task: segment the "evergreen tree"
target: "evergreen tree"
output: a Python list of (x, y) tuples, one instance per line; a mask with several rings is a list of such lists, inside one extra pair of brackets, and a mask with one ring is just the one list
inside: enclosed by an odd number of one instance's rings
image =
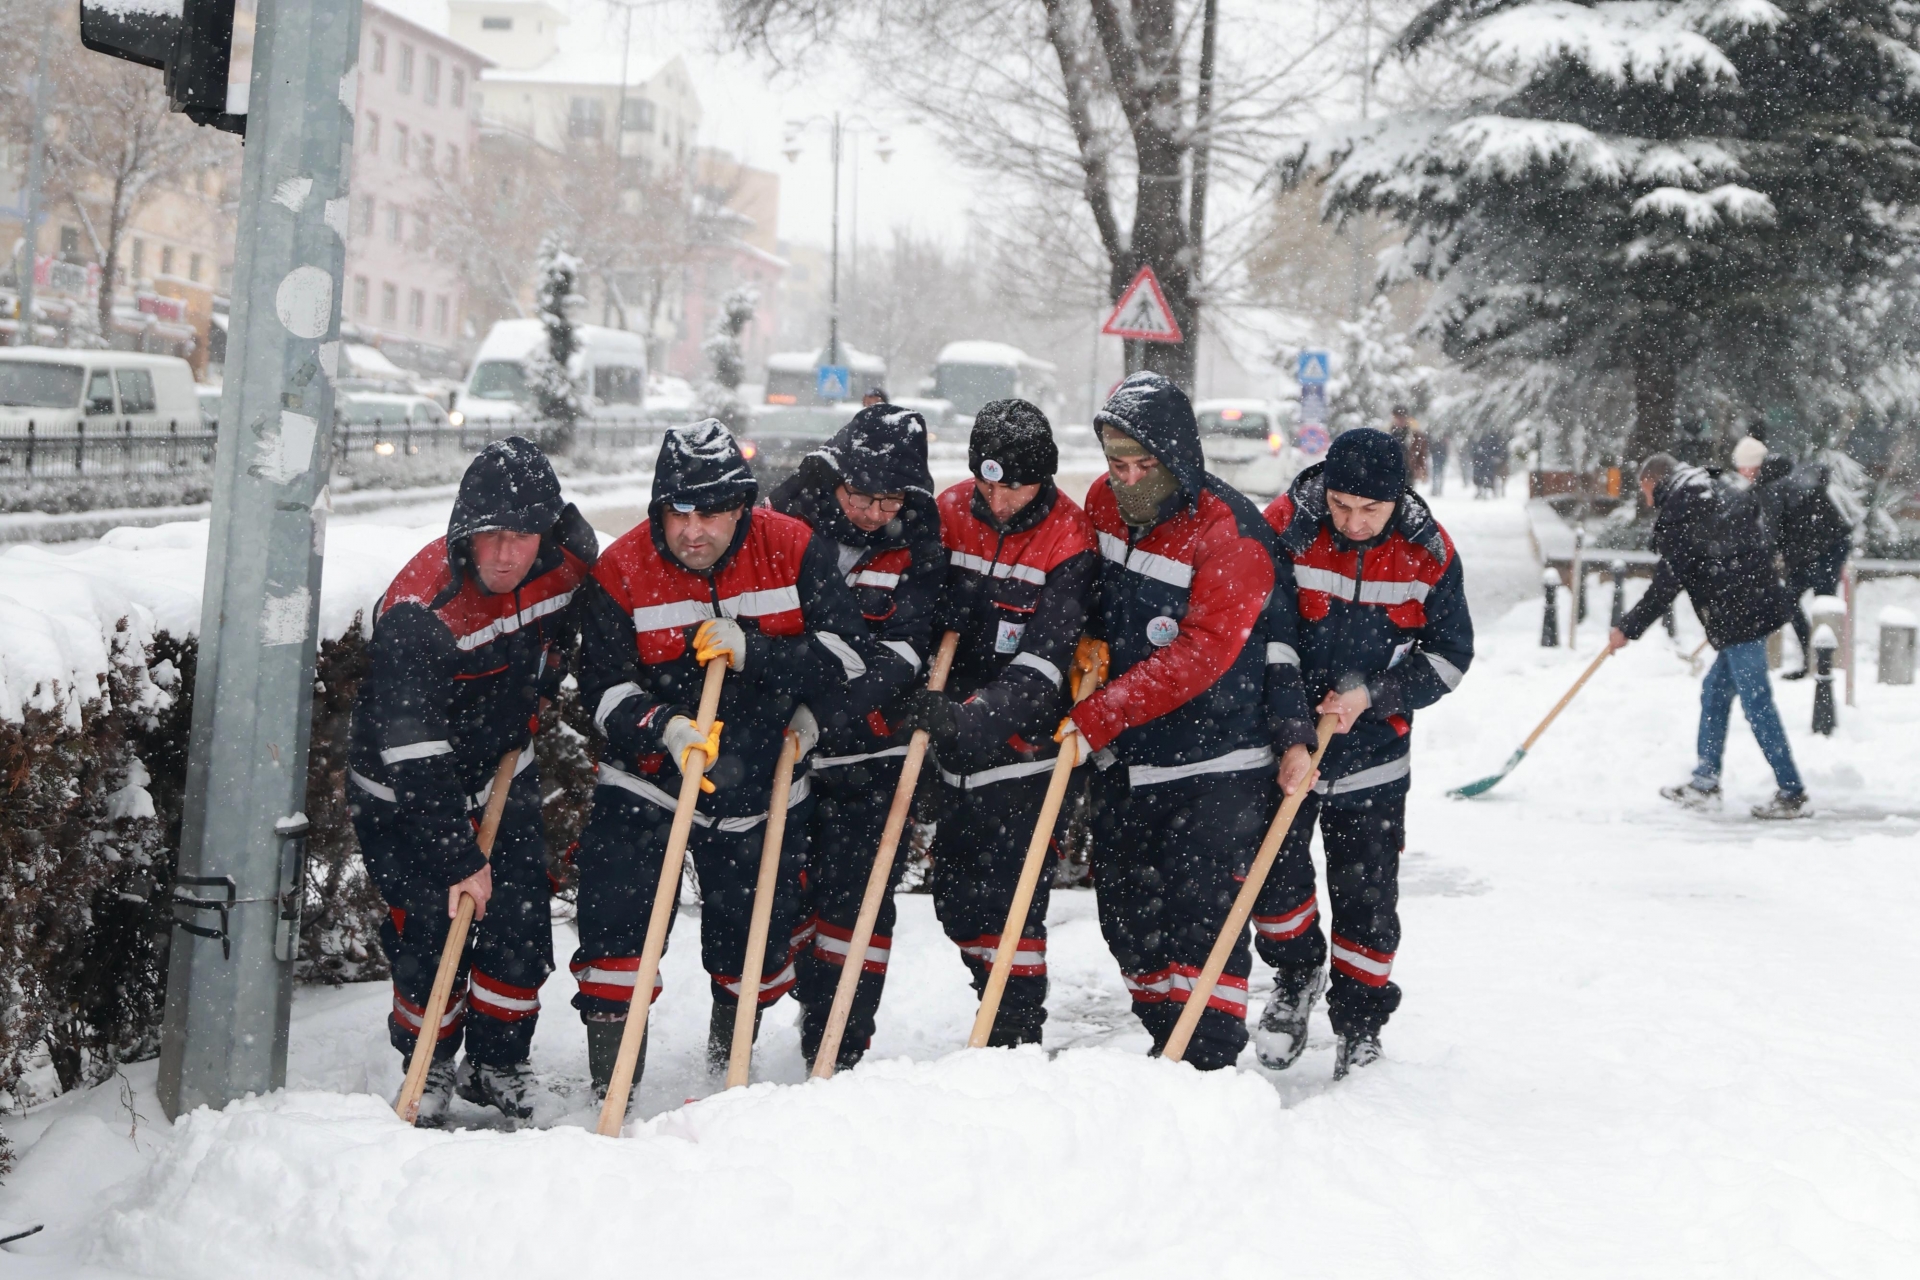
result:
[(1325, 168), (1329, 214), (1387, 213), (1408, 232), (1386, 274), (1423, 277), (1437, 284), (1425, 321), (1446, 352), (1482, 377), (1458, 406), (1468, 428), (1547, 429), (1562, 443), (1576, 422), (1596, 428), (1588, 456), (1619, 450), (1630, 462), (1672, 443), (1674, 423), (1716, 423), (1714, 447), (1759, 421), (1793, 424), (1804, 452), (1838, 433), (1835, 403), (1859, 400), (1863, 359), (1877, 361), (1882, 386), (1911, 388), (1917, 327), (1905, 322), (1870, 351), (1833, 359), (1830, 350), (1871, 306), (1875, 285), (1912, 281), (1920, 174), (1913, 155), (1920, 122), (1920, 56), (1911, 6), (1891, 0), (1611, 0), (1437, 0), (1411, 23), (1396, 46), (1402, 56), (1452, 55), (1485, 71), (1487, 90), (1454, 107), (1379, 120), (1294, 155), (1290, 172)]
[(701, 388), (699, 400), (701, 414), (719, 419), (736, 435), (747, 425), (747, 410), (737, 391), (745, 373), (746, 363), (740, 337), (757, 312), (758, 294), (752, 286), (740, 286), (728, 294), (702, 348), (711, 363), (710, 377)]
[(582, 262), (567, 250), (563, 236), (550, 232), (542, 241), (537, 260), (537, 306), (547, 341), (529, 361), (529, 379), (539, 417), (552, 428), (551, 446), (557, 451), (569, 448), (575, 427), (584, 410), (580, 391), (570, 370), (570, 362), (580, 347), (571, 312), (582, 302), (577, 289)]
[(1432, 368), (1419, 364), (1408, 334), (1395, 330), (1389, 301), (1383, 296), (1376, 296), (1353, 322), (1341, 322), (1342, 343), (1335, 353), (1327, 391), (1329, 428), (1334, 435), (1356, 427), (1370, 426), (1385, 429), (1394, 406), (1404, 406), (1416, 415), (1424, 413), (1431, 398)]

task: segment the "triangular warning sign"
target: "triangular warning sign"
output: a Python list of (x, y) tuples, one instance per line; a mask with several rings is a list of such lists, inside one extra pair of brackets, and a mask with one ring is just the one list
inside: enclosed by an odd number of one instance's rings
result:
[(1125, 291), (1102, 327), (1101, 333), (1128, 339), (1179, 344), (1183, 340), (1182, 333), (1165, 299), (1156, 276), (1150, 265), (1143, 265)]

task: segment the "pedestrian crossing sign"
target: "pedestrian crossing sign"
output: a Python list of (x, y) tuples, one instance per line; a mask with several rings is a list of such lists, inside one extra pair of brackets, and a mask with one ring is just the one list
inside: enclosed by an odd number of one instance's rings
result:
[(1330, 354), (1323, 350), (1303, 350), (1298, 354), (1296, 381), (1302, 384), (1323, 383), (1329, 382), (1330, 366)]
[(833, 402), (849, 400), (851, 391), (851, 371), (849, 366), (825, 365), (817, 367), (816, 395), (819, 400)]
[(1178, 344), (1184, 340), (1181, 330), (1171, 311), (1151, 265), (1143, 265), (1122, 295), (1102, 327), (1101, 333), (1127, 339)]

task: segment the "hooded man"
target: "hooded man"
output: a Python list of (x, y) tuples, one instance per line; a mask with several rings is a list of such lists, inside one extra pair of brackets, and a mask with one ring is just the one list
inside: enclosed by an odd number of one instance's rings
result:
[[(831, 547), (874, 640), (909, 663), (919, 680), (931, 655), (933, 614), (947, 565), (927, 460), (927, 429), (921, 414), (882, 402), (864, 408), (770, 495), (772, 509), (803, 521)], [(805, 886), (806, 931), (812, 944), (798, 959), (796, 995), (804, 1010), (801, 1032), (802, 1053), (811, 1063), (822, 1036), (907, 750), (907, 737), (876, 711), (863, 716), (824, 715), (819, 748), (811, 768), (814, 805), (808, 827), (808, 873)], [(899, 858), (865, 955), (837, 1066), (843, 1070), (857, 1063), (871, 1039), (886, 977), (895, 913), (892, 891), (907, 863)]]
[[(1276, 562), (1273, 534), (1252, 502), (1205, 471), (1194, 412), (1186, 394), (1159, 373), (1137, 372), (1126, 379), (1093, 419), (1109, 468), (1090, 488), (1086, 509), (1099, 538), (1101, 581), (1089, 627), (1112, 679), (1073, 710), (1060, 735), (1075, 727), (1096, 760), (1092, 807), (1093, 865), (1102, 930), (1157, 1053), (1171, 1034), (1279, 803), (1281, 785), (1291, 792), (1307, 784), (1314, 731), (1293, 654), (1296, 612), (1291, 566)], [(1185, 1059), (1203, 1071), (1231, 1066), (1245, 1045), (1250, 952), (1240, 938), (1196, 1028)]]
[(1018, 399), (990, 402), (976, 414), (968, 445), (973, 479), (951, 487), (937, 498), (949, 569), (933, 631), (956, 631), (960, 637), (946, 693), (919, 690), (910, 696), (901, 728), (928, 730), (938, 753), (940, 818), (932, 849), (935, 911), (981, 993), (1002, 944), (1017, 948), (990, 1042), (997, 1047), (1040, 1042), (1047, 1012), (1046, 918), (1050, 877), (1042, 875), (1019, 939), (1001, 937), (1058, 751), (1051, 735), (1071, 701), (1066, 677), (1083, 630), (1097, 570), (1096, 542), (1084, 512), (1053, 485), (1059, 459), (1048, 420), (1038, 406)]
[(1785, 585), (1793, 604), (1792, 625), (1802, 653), (1802, 666), (1796, 671), (1782, 672), (1781, 679), (1801, 679), (1807, 675), (1811, 652), (1811, 623), (1800, 602), (1803, 594), (1836, 595), (1852, 541), (1852, 527), (1832, 498), (1829, 467), (1815, 461), (1797, 467), (1784, 455), (1769, 453), (1764, 443), (1748, 436), (1737, 443), (1732, 456), (1736, 468), (1755, 488), (1785, 574)]
[[(395, 985), (389, 1039), (405, 1058), (411, 1056), (449, 927), (462, 894), (475, 900), (475, 930), (442, 1022), (418, 1115), (422, 1124), (442, 1123), (456, 1082), (454, 1058), (464, 1039), (467, 1053), (456, 1080), (462, 1097), (519, 1119), (530, 1115), (528, 1053), (539, 1010), (538, 990), (553, 965), (541, 792), (531, 739), (543, 702), (555, 695), (574, 628), (573, 596), (597, 556), (597, 536), (562, 494), (550, 463), (534, 443), (515, 436), (486, 446), (464, 475), (445, 536), (422, 549), (396, 577), (377, 605), (365, 674), (352, 714), (348, 800), (364, 860), (390, 911), (381, 933)], [(476, 844), (477, 822), (503, 754), (518, 746), (521, 754), (489, 862)]]
[(1328, 981), (1310, 848), (1316, 818), (1323, 836), (1332, 919), (1330, 1020), (1338, 1038), (1335, 1077), (1379, 1058), (1381, 1029), (1402, 998), (1389, 976), (1400, 939), (1396, 875), (1404, 842), (1413, 714), (1456, 689), (1473, 659), (1473, 636), (1460, 561), (1449, 538), (1409, 483), (1404, 450), (1385, 432), (1361, 427), (1336, 437), (1324, 461), (1305, 470), (1265, 511), (1299, 583), (1299, 660), (1307, 694), (1320, 714), (1338, 716), (1336, 733), (1255, 908), (1256, 946), (1275, 971), (1275, 990), (1255, 1034), (1261, 1061), (1273, 1069), (1291, 1066), (1305, 1046), (1309, 1011)]
[(1764, 639), (1791, 619), (1795, 603), (1774, 570), (1774, 547), (1760, 500), (1713, 472), (1682, 464), (1666, 453), (1655, 453), (1641, 464), (1638, 477), (1644, 501), (1657, 510), (1652, 543), (1660, 557), (1646, 592), (1610, 633), (1608, 646), (1616, 651), (1644, 633), (1685, 589), (1717, 655), (1702, 684), (1696, 767), (1688, 782), (1661, 788), (1661, 795), (1688, 808), (1717, 809), (1721, 803), (1720, 774), (1732, 703), (1737, 695), (1758, 743), (1775, 776), (1777, 791), (1771, 800), (1750, 810), (1757, 819), (1791, 819), (1807, 816), (1807, 796), (1770, 690)]
[[(821, 728), (844, 734), (913, 673), (899, 652), (875, 644), (838, 566), (838, 547), (793, 517), (753, 506), (758, 486), (733, 436), (715, 419), (667, 432), (656, 465), (648, 520), (610, 544), (595, 569), (582, 616), (581, 691), (603, 739), (593, 809), (578, 846), (580, 946), (572, 960), (595, 1090), (604, 1095), (613, 1070), (677, 801), (678, 772), (696, 746), (711, 760), (687, 849), (700, 879), (702, 958), (714, 995), (707, 1065), (723, 1070), (729, 1053), (774, 772), (790, 724), (808, 751)], [(794, 986), (809, 779), (794, 780), (761, 987), (750, 995), (762, 1010)], [(703, 740), (691, 720), (708, 661), (722, 658), (730, 665), (712, 735)]]

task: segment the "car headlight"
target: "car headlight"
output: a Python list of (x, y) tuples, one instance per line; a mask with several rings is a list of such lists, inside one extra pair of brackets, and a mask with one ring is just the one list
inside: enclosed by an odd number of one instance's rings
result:
[(383, 457), (392, 455), (395, 451), (395, 447), (393, 443), (385, 441), (375, 443), (374, 452), (378, 455)]
[(465, 415), (459, 411), (456, 410), (449, 413), (448, 418), (449, 424), (455, 427), (459, 427), (463, 425), (465, 421)]
[(1284, 448), (1287, 442), (1283, 433), (1277, 430), (1269, 432), (1267, 439), (1270, 451), (1277, 454)]
[(756, 457), (758, 453), (758, 449), (755, 443), (748, 441), (740, 441), (739, 446), (743, 458), (750, 461)]

